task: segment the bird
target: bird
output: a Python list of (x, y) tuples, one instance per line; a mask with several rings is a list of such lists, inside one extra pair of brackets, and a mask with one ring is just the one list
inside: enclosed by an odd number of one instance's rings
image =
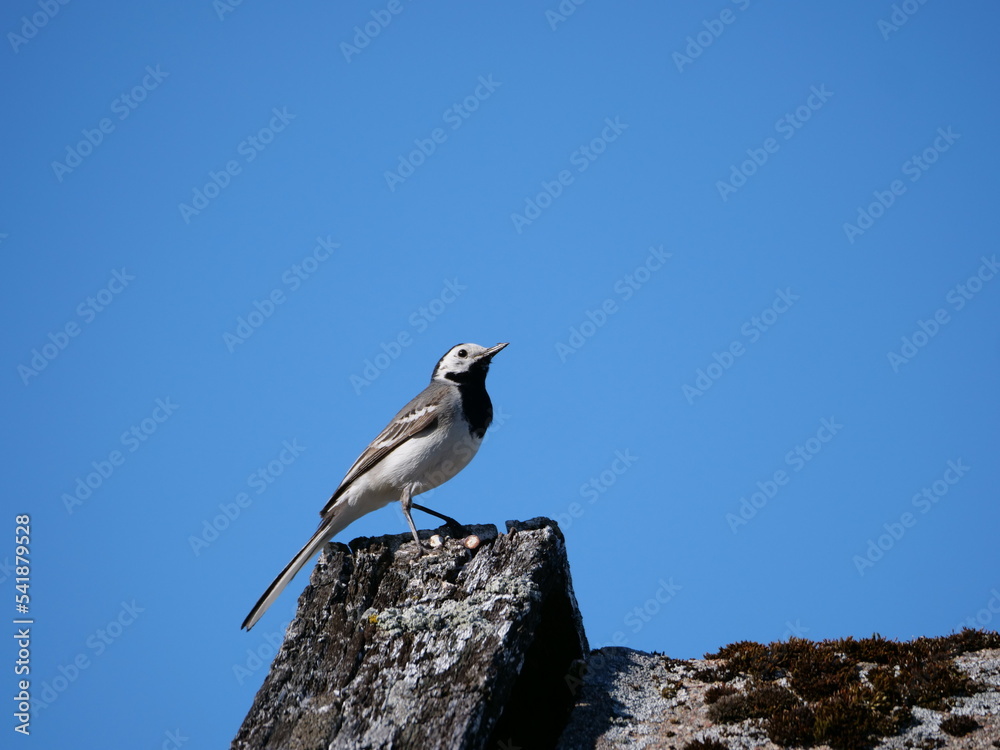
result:
[(412, 497), (437, 487), (460, 472), (477, 453), (493, 417), (492, 403), (484, 384), (493, 357), (509, 344), (504, 342), (488, 348), (472, 343), (459, 344), (453, 347), (437, 362), (428, 385), (399, 411), (377, 437), (369, 444), (350, 468), (320, 513), (321, 519), (317, 530), (268, 587), (243, 621), (241, 629), (250, 630), (309, 559), (334, 536), (360, 517), (398, 499), (418, 549), (423, 549), (410, 510), (414, 508), (442, 518), (451, 526), (460, 525), (453, 519), (412, 502)]

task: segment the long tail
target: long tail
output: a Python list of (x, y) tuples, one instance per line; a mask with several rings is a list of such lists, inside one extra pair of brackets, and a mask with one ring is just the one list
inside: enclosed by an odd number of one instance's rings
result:
[(241, 628), (249, 631), (259, 620), (310, 558), (322, 548), (326, 542), (367, 511), (361, 511), (356, 505), (352, 506), (345, 499), (341, 508), (334, 507), (321, 522), (314, 534), (271, 583), (243, 621)]

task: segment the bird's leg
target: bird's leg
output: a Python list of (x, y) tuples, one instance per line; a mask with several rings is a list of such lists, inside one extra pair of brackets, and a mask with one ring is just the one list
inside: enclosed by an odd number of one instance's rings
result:
[(418, 510), (437, 517), (445, 522), (448, 527), (455, 528), (462, 528), (462, 525), (453, 518), (430, 509), (424, 506), (415, 503), (411, 503), (411, 508)]
[(401, 499), (402, 510), (410, 528), (414, 539), (417, 545), (418, 549), (422, 549), (421, 542), (415, 525), (412, 519), (410, 510), (413, 506), (412, 501), (412, 486), (408, 484), (403, 487), (403, 493)]

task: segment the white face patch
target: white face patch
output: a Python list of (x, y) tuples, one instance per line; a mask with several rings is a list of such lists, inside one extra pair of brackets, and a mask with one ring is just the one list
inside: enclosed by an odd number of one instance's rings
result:
[[(467, 372), (478, 360), (481, 354), (487, 350), (478, 344), (467, 343), (455, 346), (441, 359), (436, 367), (434, 374), (435, 379), (444, 379), (447, 373), (457, 374)], [(459, 355), (462, 350), (466, 353), (464, 357)]]

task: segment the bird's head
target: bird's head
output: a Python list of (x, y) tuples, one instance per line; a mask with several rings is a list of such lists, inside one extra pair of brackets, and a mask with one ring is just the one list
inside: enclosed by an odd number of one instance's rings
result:
[(459, 344), (451, 348), (438, 362), (432, 375), (432, 380), (442, 380), (446, 382), (462, 382), (477, 377), (485, 378), (492, 358), (509, 344), (505, 342), (488, 348), (472, 343)]

